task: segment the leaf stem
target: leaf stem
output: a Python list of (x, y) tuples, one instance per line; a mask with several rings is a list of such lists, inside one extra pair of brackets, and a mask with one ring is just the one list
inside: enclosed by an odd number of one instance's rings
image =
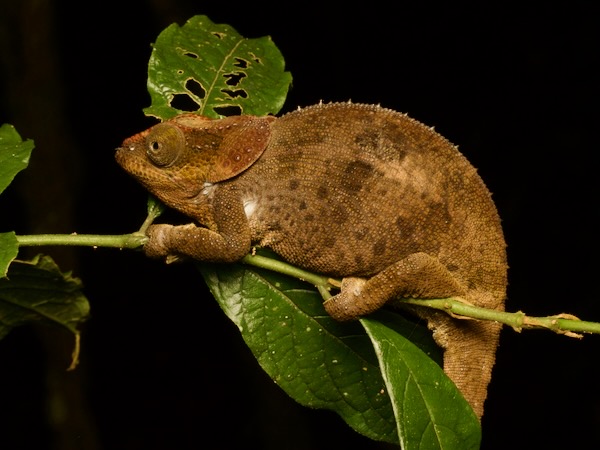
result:
[(312, 284), (316, 286), (323, 296), (323, 291), (328, 293), (331, 288), (335, 287), (336, 284), (334, 280), (326, 276), (320, 275), (304, 270), (292, 265), (279, 260), (259, 255), (248, 255), (240, 261), (246, 264), (265, 269), (293, 277)]
[(139, 232), (145, 235), (148, 228), (154, 221), (157, 218), (163, 213), (165, 209), (165, 205), (153, 196), (149, 195), (147, 203), (147, 216), (139, 230)]
[(146, 233), (148, 228), (154, 221), (158, 217), (163, 213), (165, 208), (163, 204), (153, 197), (151, 195), (148, 200), (147, 215), (139, 231), (127, 234), (117, 235), (105, 235), (83, 234), (71, 233), (73, 234), (45, 234), (16, 236), (17, 240), (19, 246), (82, 246), (99, 247), (136, 249), (144, 245), (148, 240)]
[(147, 241), (147, 237), (139, 232), (120, 235), (103, 235), (81, 234), (45, 234), (16, 236), (19, 246), (81, 246), (100, 247), (123, 248), (134, 249), (140, 247)]

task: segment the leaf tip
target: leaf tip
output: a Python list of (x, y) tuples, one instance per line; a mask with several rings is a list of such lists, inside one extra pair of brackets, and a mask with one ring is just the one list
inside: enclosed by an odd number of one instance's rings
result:
[(75, 339), (74, 348), (72, 353), (71, 362), (68, 368), (67, 367), (67, 371), (71, 371), (75, 370), (79, 363), (80, 347), (80, 343), (81, 339), (79, 331), (74, 333)]

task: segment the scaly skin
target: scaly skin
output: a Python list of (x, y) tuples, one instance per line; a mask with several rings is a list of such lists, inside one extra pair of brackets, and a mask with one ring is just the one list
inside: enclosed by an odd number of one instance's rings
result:
[[(184, 226), (152, 225), (145, 251), (151, 257), (186, 255), (203, 261), (230, 262), (240, 260), (254, 245), (269, 247), (290, 263), (311, 271), (344, 278), (340, 293), (325, 303), (326, 310), (337, 320), (352, 320), (367, 314), (400, 297), (433, 298), (460, 296), (472, 304), (499, 310), (504, 308), (507, 266), (503, 233), (489, 192), (475, 170), (451, 143), (428, 127), (400, 113), (372, 105), (341, 103), (316, 105), (289, 113), (280, 118), (241, 116), (212, 120), (188, 114), (176, 117), (126, 140), (116, 154), (118, 162), (164, 203), (188, 215), (198, 223)], [(444, 314), (416, 307), (415, 312), (427, 320), (438, 344), (444, 348), (444, 369), (481, 418), (501, 326), (491, 323), (456, 320)]]

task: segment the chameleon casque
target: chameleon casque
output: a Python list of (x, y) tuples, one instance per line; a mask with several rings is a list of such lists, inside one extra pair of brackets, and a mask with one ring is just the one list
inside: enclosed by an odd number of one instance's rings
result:
[[(351, 320), (367, 314), (400, 297), (439, 298), (458, 296), (475, 305), (503, 311), (507, 280), (505, 242), (496, 208), (481, 178), (456, 147), (432, 129), (403, 114), (374, 105), (335, 103), (314, 105), (277, 117), (234, 116), (215, 120), (192, 114), (179, 115), (125, 140), (116, 153), (118, 163), (166, 205), (190, 217), (195, 223), (178, 226), (163, 224), (150, 226), (144, 250), (149, 257), (185, 256), (208, 262), (235, 262), (249, 253), (253, 245), (270, 248), (288, 262), (310, 271), (342, 278), (341, 292), (324, 303), (328, 313), (337, 320)], [(498, 323), (456, 319), (437, 311), (417, 307), (417, 314), (426, 319), (437, 343), (444, 348), (444, 369), (481, 419), (501, 327)]]

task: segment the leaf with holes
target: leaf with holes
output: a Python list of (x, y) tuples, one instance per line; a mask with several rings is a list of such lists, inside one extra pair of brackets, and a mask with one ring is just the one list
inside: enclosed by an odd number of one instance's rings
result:
[(212, 23), (206, 16), (194, 16), (182, 28), (174, 23), (161, 33), (153, 47), (148, 73), (148, 87), (152, 102), (151, 106), (145, 109), (145, 113), (165, 120), (183, 112), (195, 112), (213, 118), (241, 114), (264, 115), (277, 113), (283, 106), (291, 80), (291, 74), (285, 71), (284, 60), (280, 52), (268, 36), (254, 39), (244, 38), (228, 25)]

